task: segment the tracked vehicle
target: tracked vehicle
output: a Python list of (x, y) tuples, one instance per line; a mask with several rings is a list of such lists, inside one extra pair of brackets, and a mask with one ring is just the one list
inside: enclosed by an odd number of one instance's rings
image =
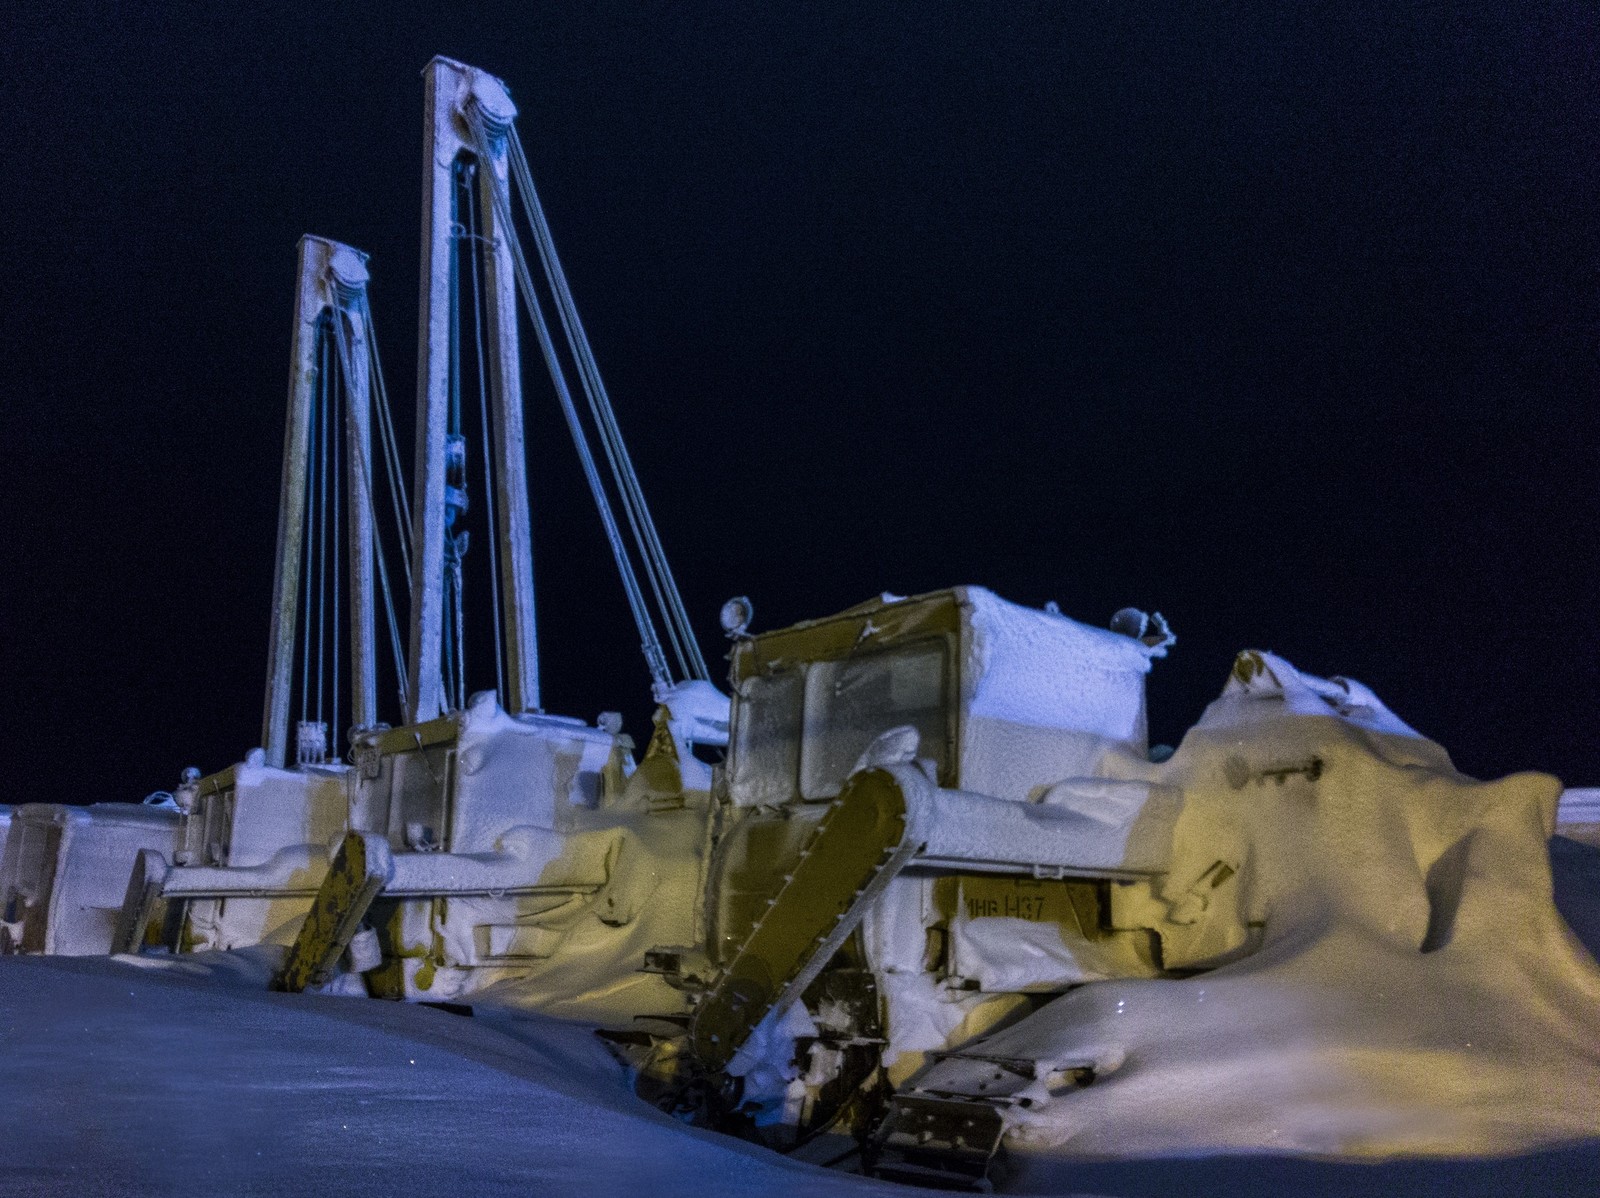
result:
[[(994, 1108), (892, 1095), (925, 1066), (1081, 982), (1198, 968), (1248, 949), (1252, 931), (1230, 904), (1231, 865), (1206, 876), (1201, 900), (1164, 891), (1181, 796), (1137, 777), (1147, 757), (1144, 676), (1172, 639), (1159, 619), (1124, 612), (1111, 632), (966, 587), (910, 598), (885, 596), (831, 618), (753, 637), (734, 627), (731, 720), (712, 687), (691, 683), (663, 696), (654, 734), (637, 768), (619, 738), (548, 717), (507, 715), (487, 692), (461, 712), (357, 741), (351, 831), (321, 886), (279, 982), (289, 989), (359, 978), (369, 994), (503, 1003), (595, 1024), (637, 1072), (641, 1092), (671, 1110), (787, 1148), (827, 1134), (855, 1136), (921, 1119), (941, 1136), (950, 1117), (982, 1124), (930, 1168), (983, 1173), (1001, 1134)], [(695, 754), (722, 743), (727, 758), (708, 770)]]
[[(891, 1144), (905, 1123), (937, 1176), (982, 1176), (1001, 1135), (995, 1110), (890, 1098), (923, 1067), (1077, 984), (1107, 977), (1157, 976), (1175, 963), (1194, 967), (1246, 945), (1249, 928), (1170, 926), (1159, 893), (1181, 797), (1130, 777), (1147, 757), (1144, 675), (1172, 640), (1162, 621), (1127, 612), (1113, 632), (1007, 602), (980, 588), (968, 587), (905, 599), (885, 596), (834, 617), (735, 641), (730, 670), (733, 703), (729, 754), (713, 788), (715, 837), (707, 858), (701, 943), (654, 950), (648, 961), (691, 1000), (681, 1031), (658, 1026), (633, 1048), (644, 1092), (715, 1126), (732, 1126), (790, 1148), (818, 1136), (879, 1132)], [(954, 1120), (963, 1143), (942, 1154), (928, 1147)]]
[[(374, 517), (371, 413), (384, 413), (359, 254), (318, 238), (303, 244), (262, 748), (211, 776), (186, 772), (169, 809), (18, 807), (6, 845), (0, 949), (29, 952), (186, 952), (274, 946), (285, 950), (273, 985), (397, 999), (515, 1007), (594, 1025), (628, 1067), (640, 1094), (680, 1117), (824, 1160), (855, 1149), (869, 1172), (949, 1186), (985, 1186), (1013, 1112), (1095, 1080), (1094, 1061), (1040, 1060), (994, 1047), (1060, 994), (1096, 980), (1186, 975), (1248, 955), (1262, 940), (1263, 914), (1243, 898), (1243, 859), (1184, 848), (1179, 826), (1187, 796), (1155, 780), (1147, 737), (1144, 677), (1173, 640), (1161, 618), (1126, 609), (1105, 630), (966, 586), (908, 598), (886, 595), (834, 616), (752, 636), (748, 601), (730, 601), (728, 694), (709, 681), (611, 414), (516, 141), (509, 93), (486, 73), (440, 58), (428, 67), (421, 376), (413, 504), (392, 468), (408, 620), (405, 650)], [(543, 712), (539, 694), (515, 299), (535, 329), (635, 614), (658, 706), (643, 755), (612, 714), (590, 723)], [(345, 442), (349, 660), (311, 630), (312, 437), (326, 461)], [(469, 432), (479, 438), (491, 555), (494, 689), (468, 690), (464, 624)], [(1392, 735), (1393, 719), (1363, 687), (1293, 675), (1293, 685), (1341, 717)], [(380, 581), (400, 708), (383, 723), (376, 696)], [(1234, 789), (1317, 779), (1318, 761), (1242, 766)], [(1290, 668), (1245, 655), (1232, 682), (1277, 702)], [(518, 181), (546, 285), (542, 307), (512, 219), (510, 183)], [(578, 378), (611, 477), (605, 490), (561, 358)], [(481, 277), (484, 323), (467, 335), (455, 282)], [(479, 428), (462, 425), (462, 390), (478, 385)], [(318, 508), (339, 537), (338, 491)], [(474, 369), (462, 375), (462, 344), (478, 344)], [(296, 687), (302, 715), (289, 752)], [(565, 334), (558, 353), (546, 308)], [(343, 408), (326, 380), (343, 379)]]

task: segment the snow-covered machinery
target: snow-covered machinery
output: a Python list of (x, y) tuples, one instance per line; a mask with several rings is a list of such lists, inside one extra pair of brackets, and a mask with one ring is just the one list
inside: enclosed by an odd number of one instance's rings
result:
[[(568, 964), (543, 997), (557, 1009), (569, 1000), (582, 1010), (591, 988), (671, 990), (625, 964), (644, 950), (624, 941), (650, 935), (661, 906), (641, 911), (654, 854), (692, 861), (704, 815), (662, 818), (645, 838), (629, 835), (626, 818), (642, 801), (630, 783), (633, 744), (610, 715), (595, 726), (540, 711), (518, 341), (518, 298), (532, 327), (629, 599), (658, 699), (685, 715), (663, 734), (688, 758), (695, 740), (726, 740), (726, 700), (711, 687), (551, 238), (514, 125), (516, 110), (502, 82), (485, 73), (441, 57), (427, 68), (421, 389), (412, 529), (411, 627), (405, 726), (357, 730), (352, 737), (348, 831), (277, 981), (288, 990), (360, 972), (370, 993), (393, 997), (456, 1001), (535, 970), (562, 944)], [(474, 381), (479, 392), (494, 620), (494, 691), (470, 695), (463, 635), (463, 513), (470, 507), (460, 392)], [(531, 239), (544, 288), (538, 288), (522, 244)], [(462, 373), (462, 346), (476, 348), (476, 369)], [(470, 279), (479, 290), (468, 305), (457, 286)], [(693, 886), (677, 875), (662, 891)], [(463, 327), (468, 310), (477, 323), (469, 339)]]
[[(701, 682), (664, 691), (653, 738), (635, 770), (628, 744), (608, 732), (538, 715), (507, 715), (488, 693), (451, 716), (357, 740), (357, 824), (323, 886), (283, 974), (290, 989), (361, 973), (369, 993), (449, 1001), (493, 1000), (598, 1025), (638, 1071), (641, 1091), (670, 1110), (788, 1147), (824, 1134), (877, 1135), (880, 1169), (910, 1135), (899, 1171), (980, 1178), (1001, 1134), (997, 1105), (894, 1093), (924, 1068), (1081, 982), (1203, 968), (1249, 949), (1253, 931), (1231, 900), (1232, 866), (1222, 861), (1180, 895), (1164, 890), (1181, 794), (1148, 782), (1144, 676), (1171, 639), (1162, 620), (1127, 611), (1106, 631), (969, 586), (911, 598), (883, 597), (836, 616), (753, 637), (734, 628), (731, 727), (720, 694)], [(725, 743), (726, 761), (708, 770), (696, 750)]]
[[(734, 692), (728, 757), (713, 786), (711, 830), (696, 941), (653, 948), (648, 963), (688, 998), (681, 1028), (645, 1020), (629, 1041), (644, 1093), (715, 1126), (752, 1129), (786, 1146), (830, 1131), (848, 1133), (913, 1124), (914, 1142), (947, 1144), (937, 1170), (981, 1176), (1000, 1134), (993, 1108), (906, 1098), (884, 1110), (891, 1093), (926, 1064), (1076, 984), (1108, 977), (1155, 976), (1172, 967), (1195, 967), (1244, 945), (1250, 932), (1235, 923), (1168, 941), (1168, 906), (1154, 897), (1167, 865), (1180, 796), (1136, 778), (1147, 758), (1144, 675), (1172, 640), (1160, 618), (1120, 612), (1116, 632), (1088, 627), (1051, 610), (1026, 609), (972, 586), (910, 598), (884, 597), (832, 617), (749, 638), (737, 629), (729, 676)], [(949, 1126), (976, 1119), (954, 1148)]]
[[(1435, 952), (1451, 937), (1453, 864), (1491, 803), (1504, 803), (1504, 820), (1535, 820), (1554, 780), (1532, 776), (1479, 785), (1455, 774), (1444, 751), (1409, 728), (1358, 682), (1314, 678), (1265, 653), (1240, 654), (1225, 692), (1175, 756), (1146, 748), (1144, 674), (1171, 639), (1162, 620), (1125, 610), (1103, 631), (969, 587), (906, 599), (887, 596), (831, 618), (748, 638), (737, 620), (730, 676), (734, 692), (728, 756), (707, 797), (683, 793), (685, 805), (710, 802), (707, 849), (694, 938), (653, 948), (645, 962), (685, 995), (686, 1005), (608, 1026), (647, 1096), (674, 1113), (792, 1150), (838, 1152), (841, 1136), (855, 1136), (872, 1172), (942, 1185), (982, 1185), (1004, 1137), (1042, 1117), (1048, 1136), (1062, 1135), (1058, 1102), (1115, 1065), (1116, 1051), (1068, 1047), (1095, 999), (1072, 994), (1086, 984), (1182, 978), (1251, 957), (1277, 926), (1280, 945), (1316, 920), (1287, 897), (1283, 860), (1318, 860), (1305, 828), (1390, 820), (1385, 851), (1403, 864), (1344, 881), (1372, 907), (1404, 908), (1410, 954)], [(1407, 785), (1432, 790), (1402, 815)]]
[[(489, 693), (450, 716), (357, 739), (354, 810), (361, 813), (294, 947), (283, 979), (292, 988), (361, 975), (368, 993), (445, 1001), (494, 1001), (596, 1024), (638, 1072), (640, 1091), (673, 1112), (785, 1147), (871, 1133), (875, 1167), (899, 1175), (970, 1181), (982, 1177), (1001, 1137), (1003, 1102), (927, 1094), (912, 1084), (929, 1065), (970, 1051), (1002, 1097), (1034, 1082), (1031, 1063), (988, 1060), (974, 1042), (1083, 982), (1199, 970), (1249, 951), (1256, 933), (1233, 895), (1237, 862), (1218, 861), (1174, 892), (1167, 882), (1182, 794), (1149, 781), (1144, 676), (1172, 639), (1161, 619), (1124, 611), (1106, 631), (967, 586), (911, 598), (885, 596), (835, 616), (752, 637), (733, 623), (731, 716), (709, 684), (687, 683), (663, 693), (654, 735), (636, 769), (621, 737), (546, 716), (505, 714)], [(698, 754), (725, 744), (726, 760), (709, 770)], [(1057, 1084), (1078, 1084), (1085, 1074), (1067, 1069)]]
[[(1282, 874), (1317, 872), (1339, 829), (1378, 817), (1400, 863), (1364, 890), (1388, 934), (1416, 956), (1448, 945), (1462, 858), (1491, 799), (1356, 682), (1317, 680), (1266, 654), (1242, 653), (1223, 696), (1172, 757), (1147, 745), (1145, 675), (1173, 640), (1162, 618), (1126, 608), (1103, 630), (972, 587), (874, 599), (837, 615), (751, 636), (747, 599), (725, 606), (731, 700), (710, 683), (550, 237), (502, 82), (442, 57), (428, 66), (417, 460), (406, 494), (357, 251), (316, 237), (302, 240), (262, 748), (207, 778), (192, 770), (156, 805), (22, 806), (11, 813), (0, 872), (0, 952), (282, 949), (273, 985), (417, 1001), (510, 1006), (596, 1026), (649, 1100), (679, 1117), (820, 1159), (859, 1149), (868, 1172), (945, 1186), (983, 1186), (1004, 1138), (1034, 1126), (1059, 1139), (1068, 1117), (1038, 1113), (1119, 1064), (1075, 1039), (1098, 996), (1231, 964), (1316, 922), (1283, 923)], [(642, 758), (614, 713), (589, 724), (541, 710), (517, 327), (523, 314), (534, 331), (635, 617), (659, 708)], [(1509, 787), (1494, 819), (1540, 821), (1546, 779)], [(1314, 908), (1381, 857), (1367, 847), (1326, 868)], [(381, 595), (399, 726), (380, 719), (378, 625)], [(466, 603), (489, 596), (493, 644), (468, 655)], [(1594, 835), (1593, 792), (1572, 792), (1561, 826)], [(489, 549), (469, 585), (468, 522)], [(384, 541), (396, 549), (408, 592), (391, 587)], [(1432, 796), (1395, 814), (1413, 782)]]
[[(389, 485), (399, 476), (389, 449), (393, 439), (366, 298), (366, 255), (338, 242), (308, 235), (300, 241), (262, 744), (244, 760), (206, 777), (187, 769), (173, 797), (182, 819), (174, 845), (147, 845), (119, 862), (123, 905), (109, 948), (129, 953), (151, 943), (182, 952), (288, 942), (295, 934), (327, 869), (329, 855), (347, 827), (350, 770), (329, 744), (329, 727), (342, 732), (341, 709), (357, 729), (377, 723), (375, 616), (379, 577), (388, 600), (387, 572), (375, 532), (374, 494), (383, 495), (372, 451), (373, 413), (377, 414)], [(291, 762), (290, 731), (295, 697), (300, 699)], [(386, 605), (392, 634), (397, 637), (391, 599)]]
[[(173, 849), (143, 845), (127, 883), (115, 949), (289, 946), (276, 983), (435, 1001), (498, 1000), (600, 1025), (639, 1068), (640, 1087), (666, 1107), (782, 1143), (875, 1130), (881, 1158), (908, 1135), (936, 1172), (981, 1175), (999, 1136), (994, 1107), (893, 1094), (925, 1065), (1082, 981), (1200, 967), (1248, 947), (1251, 930), (1224, 901), (1233, 869), (1220, 861), (1190, 895), (1162, 891), (1180, 796), (1147, 781), (1144, 675), (1171, 639), (1159, 617), (1121, 612), (1108, 632), (966, 587), (908, 599), (887, 596), (828, 619), (749, 637), (746, 606), (730, 604), (732, 706), (709, 682), (534, 193), (507, 89), (486, 73), (440, 58), (427, 71), (421, 389), (410, 523), (394, 533), (410, 582), (410, 650), (401, 661), (390, 587), (382, 586), (405, 722), (392, 728), (377, 720), (374, 574), (387, 575), (374, 521), (368, 407), (385, 420), (367, 310), (351, 251), (312, 240), (304, 245), (263, 749), (211, 778), (186, 777), (176, 796), (184, 815)], [(660, 707), (643, 759), (610, 716), (593, 726), (540, 711), (516, 325), (518, 296), (534, 329), (631, 603)], [(464, 625), (468, 442), (464, 391), (476, 384), (487, 506), (495, 689), (469, 697)], [(345, 379), (351, 655), (346, 667), (319, 617), (313, 670), (311, 616), (328, 594), (327, 544), (338, 544), (338, 503), (311, 485), (325, 468), (337, 480), (338, 406), (331, 390), (312, 403), (310, 379)], [(288, 723), (295, 678), (303, 700), (296, 762), (288, 763)], [(544, 284), (536, 289), (511, 202), (518, 196)], [(337, 756), (339, 694), (349, 694), (349, 759)], [(456, 287), (469, 278), (480, 288), (469, 310)], [(567, 371), (575, 373), (589, 417), (582, 421)], [(727, 751), (717, 770), (701, 759), (708, 749)]]
[[(659, 803), (633, 764), (632, 742), (613, 728), (594, 728), (574, 719), (502, 711), (492, 692), (483, 692), (467, 708), (424, 724), (384, 731), (358, 741), (351, 832), (282, 971), (280, 984), (292, 989), (361, 971), (368, 992), (381, 997), (468, 1002), (497, 982), (516, 983), (518, 999), (553, 1014), (598, 1020), (657, 1010), (677, 997), (659, 978), (638, 971), (647, 950), (663, 938), (682, 938), (692, 924), (706, 824), (706, 804)], [(695, 729), (689, 728), (663, 752), (691, 756)], [(692, 684), (679, 690), (690, 703), (701, 697)]]
[(0, 953), (98, 955), (107, 952), (123, 900), (129, 862), (144, 850), (172, 852), (182, 833), (180, 813), (164, 793), (143, 804), (96, 804), (80, 807), (52, 804), (25, 804), (12, 809), (0, 874)]
[[(549, 955), (549, 922), (603, 889), (624, 843), (609, 826), (633, 768), (632, 743), (612, 716), (597, 726), (540, 712), (517, 299), (534, 330), (625, 586), (658, 697), (690, 715), (673, 723), (686, 757), (695, 738), (726, 742), (726, 700), (711, 687), (569, 291), (513, 125), (516, 110), (503, 84), (488, 74), (441, 57), (426, 70), (422, 336), (416, 466), (409, 500), (394, 468), (387, 478), (411, 518), (393, 533), (410, 580), (408, 654), (391, 638), (404, 722), (394, 729), (375, 718), (374, 562), (392, 630), (395, 612), (374, 511), (367, 428), (350, 428), (350, 589), (351, 657), (347, 668), (310, 619), (326, 600), (327, 566), (313, 603), (311, 537), (310, 507), (300, 497), (320, 475), (294, 431), (312, 419), (301, 392), (316, 373), (304, 356), (318, 343), (350, 387), (347, 412), (375, 410), (389, 467), (394, 456), (364, 296), (359, 288), (302, 286), (286, 456), (264, 752), (179, 790), (188, 833), (176, 865), (148, 852), (134, 868), (116, 948), (159, 942), (175, 949), (294, 945), (279, 984), (291, 989), (358, 972), (379, 996), (458, 999)], [(483, 510), (489, 569), (474, 578), (489, 597), (495, 635), (489, 651), (466, 649), (468, 513)], [(330, 753), (323, 698), (331, 699), (336, 743), (340, 693), (351, 694), (348, 761)], [(304, 695), (298, 763), (286, 769), (287, 720), (295, 681)], [(544, 290), (536, 290), (522, 238), (533, 241)], [(614, 923), (627, 902), (613, 890), (600, 903)], [(471, 696), (471, 675), (492, 676), (496, 689)], [(481, 461), (482, 486), (468, 486), (468, 460)]]
[[(132, 950), (148, 940), (166, 940), (176, 947), (237, 947), (292, 936), (325, 870), (329, 841), (336, 841), (345, 819), (344, 767), (329, 758), (322, 704), (331, 695), (335, 727), (339, 722), (338, 686), (306, 681), (297, 769), (285, 769), (301, 578), (308, 580), (319, 557), (324, 579), (350, 563), (348, 601), (323, 607), (315, 630), (308, 603), (298, 643), (338, 657), (341, 619), (348, 618), (351, 663), (350, 716), (359, 725), (374, 721), (373, 562), (367, 380), (373, 371), (365, 299), (365, 255), (336, 242), (308, 236), (301, 240), (263, 750), (209, 778), (187, 769), (174, 793), (158, 792), (142, 806), (106, 802), (85, 806), (29, 805), (17, 808), (18, 833), (9, 837), (0, 877), (9, 935), (0, 935), (0, 951), (80, 955)], [(337, 403), (337, 377), (348, 378), (348, 402)], [(350, 539), (347, 557), (336, 548), (341, 526)], [(324, 468), (319, 481), (308, 465), (318, 455)]]
[[(983, 1186), (1005, 1135), (1116, 1063), (1070, 1036), (1098, 996), (1239, 961), (1263, 945), (1283, 873), (1325, 871), (1313, 908), (1383, 856), (1338, 830), (1379, 817), (1404, 860), (1362, 891), (1370, 908), (1412, 890), (1401, 918), (1378, 920), (1414, 956), (1446, 947), (1466, 848), (1495, 791), (1455, 776), (1443, 751), (1404, 726), (1358, 683), (1315, 679), (1266, 654), (1241, 654), (1226, 691), (1173, 757), (1148, 747), (1144, 679), (1173, 639), (1162, 618), (1126, 608), (1100, 629), (972, 587), (878, 598), (833, 616), (751, 636), (746, 599), (725, 606), (731, 700), (709, 682), (539, 207), (504, 85), (484, 72), (439, 58), (427, 70), (421, 362), (416, 466), (408, 498), (378, 366), (361, 254), (321, 238), (303, 240), (262, 749), (211, 777), (187, 770), (174, 795), (153, 807), (24, 805), (12, 813), (0, 875), (0, 951), (61, 952), (283, 948), (277, 988), (514, 1007), (597, 1026), (646, 1098), (683, 1119), (824, 1159), (853, 1144), (872, 1173), (944, 1186)], [(642, 758), (613, 713), (590, 724), (541, 710), (517, 329), (521, 297), (622, 577), (660, 705)], [(465, 640), (467, 514), (481, 502), (495, 640), (470, 661)], [(374, 416), (411, 617), (405, 650), (374, 500)], [(395, 727), (379, 719), (377, 624), (380, 593), (400, 711)], [(1501, 804), (1508, 820), (1538, 817), (1545, 779)], [(1594, 792), (1573, 793), (1563, 827), (1599, 828)], [(467, 485), (470, 433), (481, 450), (482, 494)], [(1315, 786), (1329, 769), (1354, 779), (1341, 792)], [(1397, 815), (1409, 785), (1434, 789)], [(1278, 852), (1277, 881), (1251, 854)], [(537, 287), (519, 227), (537, 246)]]

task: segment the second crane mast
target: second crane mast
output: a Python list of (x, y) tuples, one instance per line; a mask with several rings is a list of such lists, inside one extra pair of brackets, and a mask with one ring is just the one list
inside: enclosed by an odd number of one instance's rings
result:
[[(464, 509), (465, 443), (460, 434), (459, 284), (464, 260), (479, 283), (486, 345), (478, 346), (485, 435), (493, 451), (484, 455), (495, 589), (496, 659), (502, 706), (513, 713), (540, 710), (540, 692), (516, 300), (520, 293), (616, 564), (658, 698), (681, 680), (707, 680), (708, 674), (568, 286), (515, 127), (516, 108), (502, 81), (487, 73), (441, 56), (425, 70), (426, 87), (423, 252), (410, 650), (410, 721), (421, 722), (465, 701), (460, 600), (462, 543), (454, 526)], [(536, 249), (545, 299), (534, 279), (514, 217), (515, 193)], [(546, 301), (555, 311), (555, 322), (546, 317)]]
[(444, 668), (447, 559), (456, 553), (450, 508), (458, 506), (448, 475), (464, 465), (464, 443), (452, 441), (450, 400), (458, 354), (452, 353), (457, 251), (467, 214), (459, 212), (457, 170), (464, 160), (476, 160), (476, 191), (488, 313), (486, 362), (477, 364), (488, 383), (493, 414), (494, 478), (484, 481), (498, 491), (494, 502), (503, 646), (495, 647), (507, 669), (501, 703), (510, 712), (538, 710), (540, 704), (530, 522), (524, 442), (520, 360), (510, 248), (514, 234), (499, 217), (492, 199), (493, 173), (503, 178), (508, 170), (503, 144), (499, 156), (481, 160), (472, 145), (467, 106), (479, 106), (496, 121), (509, 122), (516, 112), (503, 85), (495, 77), (438, 57), (426, 69), (423, 247), (419, 318), (420, 345), (413, 534), (412, 608), (408, 674), (412, 684), (410, 721), (430, 720), (448, 707)]

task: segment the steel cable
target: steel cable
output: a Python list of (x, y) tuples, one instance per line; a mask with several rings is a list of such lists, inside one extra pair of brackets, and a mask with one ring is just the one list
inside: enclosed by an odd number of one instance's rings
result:
[(627, 599), (643, 642), (642, 646), (653, 681), (660, 686), (670, 685), (671, 675), (611, 507), (561, 365), (520, 244), (513, 225), (507, 189), (490, 166), (493, 160), (480, 113), (471, 108), (469, 123), (478, 156), (490, 180), (492, 202), (505, 233), (516, 276), (549, 373), (620, 574)]
[(686, 676), (706, 680), (709, 676), (638, 479), (557, 253), (520, 139), (513, 125), (507, 129), (511, 163), (546, 274), (601, 437), (638, 546), (680, 664)]
[(501, 587), (496, 516), (495, 483), (486, 379), (487, 364), (483, 328), (481, 278), (478, 261), (480, 239), (477, 230), (477, 208), (471, 201), (471, 190), (469, 186), (464, 240), (457, 242), (458, 255), (463, 249), (469, 258), (480, 416), (483, 444), (484, 486), (490, 562), (496, 685), (502, 704), (506, 702), (503, 663), (505, 655), (501, 615)]
[[(358, 471), (368, 510), (373, 518), (373, 554), (379, 576), (388, 626), (391, 652), (397, 678), (401, 710), (406, 710), (409, 691), (405, 658), (400, 642), (399, 625), (395, 611), (385, 551), (376, 521), (377, 509), (374, 498), (370, 450), (370, 425), (369, 437), (358, 460)], [(371, 329), (358, 307), (357, 317), (363, 320), (363, 329), (369, 350), (369, 409), (374, 405), (380, 388), (373, 376), (376, 370), (376, 350)], [(342, 320), (336, 316), (335, 322), (337, 349), (348, 390), (348, 380), (352, 377), (349, 347)]]

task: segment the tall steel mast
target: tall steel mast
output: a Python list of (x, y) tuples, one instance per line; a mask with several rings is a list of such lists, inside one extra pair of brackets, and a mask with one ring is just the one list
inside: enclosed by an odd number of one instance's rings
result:
[[(368, 275), (365, 255), (342, 243), (309, 235), (301, 238), (295, 309), (262, 743), (268, 764), (282, 768), (286, 760), (299, 594), (304, 563), (310, 439), (318, 376), (319, 325), (325, 320), (340, 322), (335, 334), (342, 343), (346, 390), (347, 502), (352, 718), (357, 728), (376, 721), (374, 618), (374, 541), (371, 496), (369, 354), (366, 324), (361, 315)], [(336, 744), (341, 729), (331, 730)]]
[[(426, 67), (425, 141), (417, 437), (412, 543), (414, 547), (409, 664), (412, 723), (434, 718), (447, 707), (443, 680), (444, 588), (448, 530), (447, 453), (451, 360), (450, 330), (454, 260), (463, 222), (457, 208), (456, 165), (463, 158), (477, 160), (476, 191), (484, 249), (488, 342), (486, 363), (492, 408), (495, 503), (506, 678), (501, 703), (510, 712), (534, 711), (540, 706), (531, 540), (511, 236), (493, 203), (493, 176), (505, 187), (508, 169), (504, 132), (517, 113), (504, 85), (492, 75), (439, 56)], [(487, 162), (481, 159), (473, 142), (469, 111), (474, 110), (485, 127), (501, 132), (490, 142)]]

